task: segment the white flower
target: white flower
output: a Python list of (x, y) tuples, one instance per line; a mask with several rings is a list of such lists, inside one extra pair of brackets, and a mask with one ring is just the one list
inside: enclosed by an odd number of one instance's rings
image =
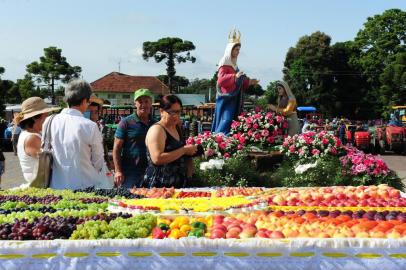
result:
[(304, 164), (302, 165), (297, 165), (299, 166), (295, 167), (295, 173), (297, 174), (301, 174), (307, 171), (308, 169), (313, 168), (317, 166), (318, 161), (317, 161), (313, 163)]

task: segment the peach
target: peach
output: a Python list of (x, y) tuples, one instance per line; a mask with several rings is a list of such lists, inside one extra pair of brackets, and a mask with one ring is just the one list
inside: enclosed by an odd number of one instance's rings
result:
[(226, 233), (226, 237), (227, 239), (232, 238), (239, 238), (239, 234), (240, 232), (236, 230), (232, 230), (230, 231), (229, 231)]
[(280, 231), (274, 231), (268, 236), (271, 238), (277, 239), (281, 238), (285, 238), (284, 234)]
[(368, 232), (360, 232), (356, 233), (356, 238), (370, 238), (370, 236)]
[(245, 232), (253, 236), (254, 235), (257, 233), (257, 230), (255, 226), (253, 227), (248, 227), (244, 228), (242, 232)]
[(242, 239), (251, 238), (255, 235), (250, 233), (249, 233), (245, 231), (242, 231), (239, 235), (239, 237)]
[(258, 231), (255, 235), (255, 237), (264, 238), (269, 238), (269, 236), (267, 232), (263, 231)]
[(395, 230), (392, 230), (388, 232), (386, 236), (387, 238), (398, 239), (396, 238), (401, 238), (402, 236), (399, 232)]
[(237, 232), (238, 235), (241, 231), (242, 233), (242, 229), (239, 227), (232, 227), (227, 231), (229, 232), (233, 232), (231, 231), (236, 232)]
[(227, 231), (227, 227), (222, 224), (214, 224), (211, 229), (213, 229), (211, 230), (217, 229), (221, 230), (225, 232)]
[(215, 229), (211, 231), (211, 233), (210, 238), (213, 239), (221, 238), (225, 238), (226, 234), (224, 231), (217, 229)]

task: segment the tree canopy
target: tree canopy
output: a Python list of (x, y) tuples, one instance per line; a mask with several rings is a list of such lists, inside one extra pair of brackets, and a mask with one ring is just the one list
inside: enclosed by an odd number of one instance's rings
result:
[(36, 81), (40, 83), (43, 82), (47, 84), (50, 87), (52, 99), (52, 103), (55, 104), (55, 96), (54, 92), (55, 88), (55, 83), (60, 80), (65, 83), (69, 81), (70, 79), (79, 77), (81, 71), (81, 67), (77, 66), (72, 66), (69, 64), (64, 56), (62, 56), (62, 50), (52, 46), (44, 49), (44, 56), (41, 56), (39, 61), (35, 61), (27, 65), (26, 71), (32, 76), (35, 76)]
[(196, 57), (191, 56), (190, 51), (195, 49), (194, 45), (191, 41), (183, 40), (179, 38), (173, 37), (165, 37), (167, 38), (162, 38), (157, 41), (147, 41), (143, 43), (143, 59), (147, 61), (151, 58), (154, 58), (157, 64), (166, 59), (167, 72), (168, 80), (168, 86), (173, 94), (175, 90), (175, 85), (174, 83), (176, 71), (175, 66), (175, 59), (179, 64), (189, 61), (193, 63), (196, 61)]

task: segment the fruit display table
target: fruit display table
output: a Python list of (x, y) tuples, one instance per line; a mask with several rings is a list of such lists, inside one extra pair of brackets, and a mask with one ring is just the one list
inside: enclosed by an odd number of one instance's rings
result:
[(253, 239), (246, 240), (228, 239), (200, 239), (185, 238), (176, 240), (172, 239), (98, 240), (65, 240), (43, 241), (28, 241), (20, 242), (10, 241), (0, 242), (0, 269), (14, 270), (27, 269), (138, 269), (227, 269), (281, 269), (386, 269), (397, 270), (406, 269), (406, 240), (380, 239)]
[(268, 189), (259, 187), (243, 188), (230, 187), (176, 190), (172, 188), (120, 190), (83, 190), (79, 192), (35, 189), (0, 191), (0, 269), (186, 269), (371, 269), (406, 269), (406, 198), (400, 191), (385, 185), (381, 186), (293, 188), (278, 188)]

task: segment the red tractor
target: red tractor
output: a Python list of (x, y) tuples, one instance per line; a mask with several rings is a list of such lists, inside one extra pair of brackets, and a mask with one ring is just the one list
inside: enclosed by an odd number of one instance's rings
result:
[(393, 125), (386, 125), (388, 126), (376, 127), (376, 140), (379, 151), (382, 155), (386, 151), (393, 151), (398, 154), (406, 153), (406, 132), (405, 128)]
[(371, 149), (370, 140), (371, 142), (371, 137), (369, 131), (364, 129), (362, 126), (359, 126), (348, 124), (346, 126), (346, 136), (347, 142), (351, 143), (357, 148), (364, 151), (370, 151)]
[(393, 151), (398, 154), (406, 154), (406, 128), (404, 125), (403, 121), (405, 117), (405, 112), (406, 106), (394, 106), (390, 121), (388, 125), (379, 127), (376, 128), (375, 137), (375, 143), (379, 150), (382, 155), (386, 150)]

